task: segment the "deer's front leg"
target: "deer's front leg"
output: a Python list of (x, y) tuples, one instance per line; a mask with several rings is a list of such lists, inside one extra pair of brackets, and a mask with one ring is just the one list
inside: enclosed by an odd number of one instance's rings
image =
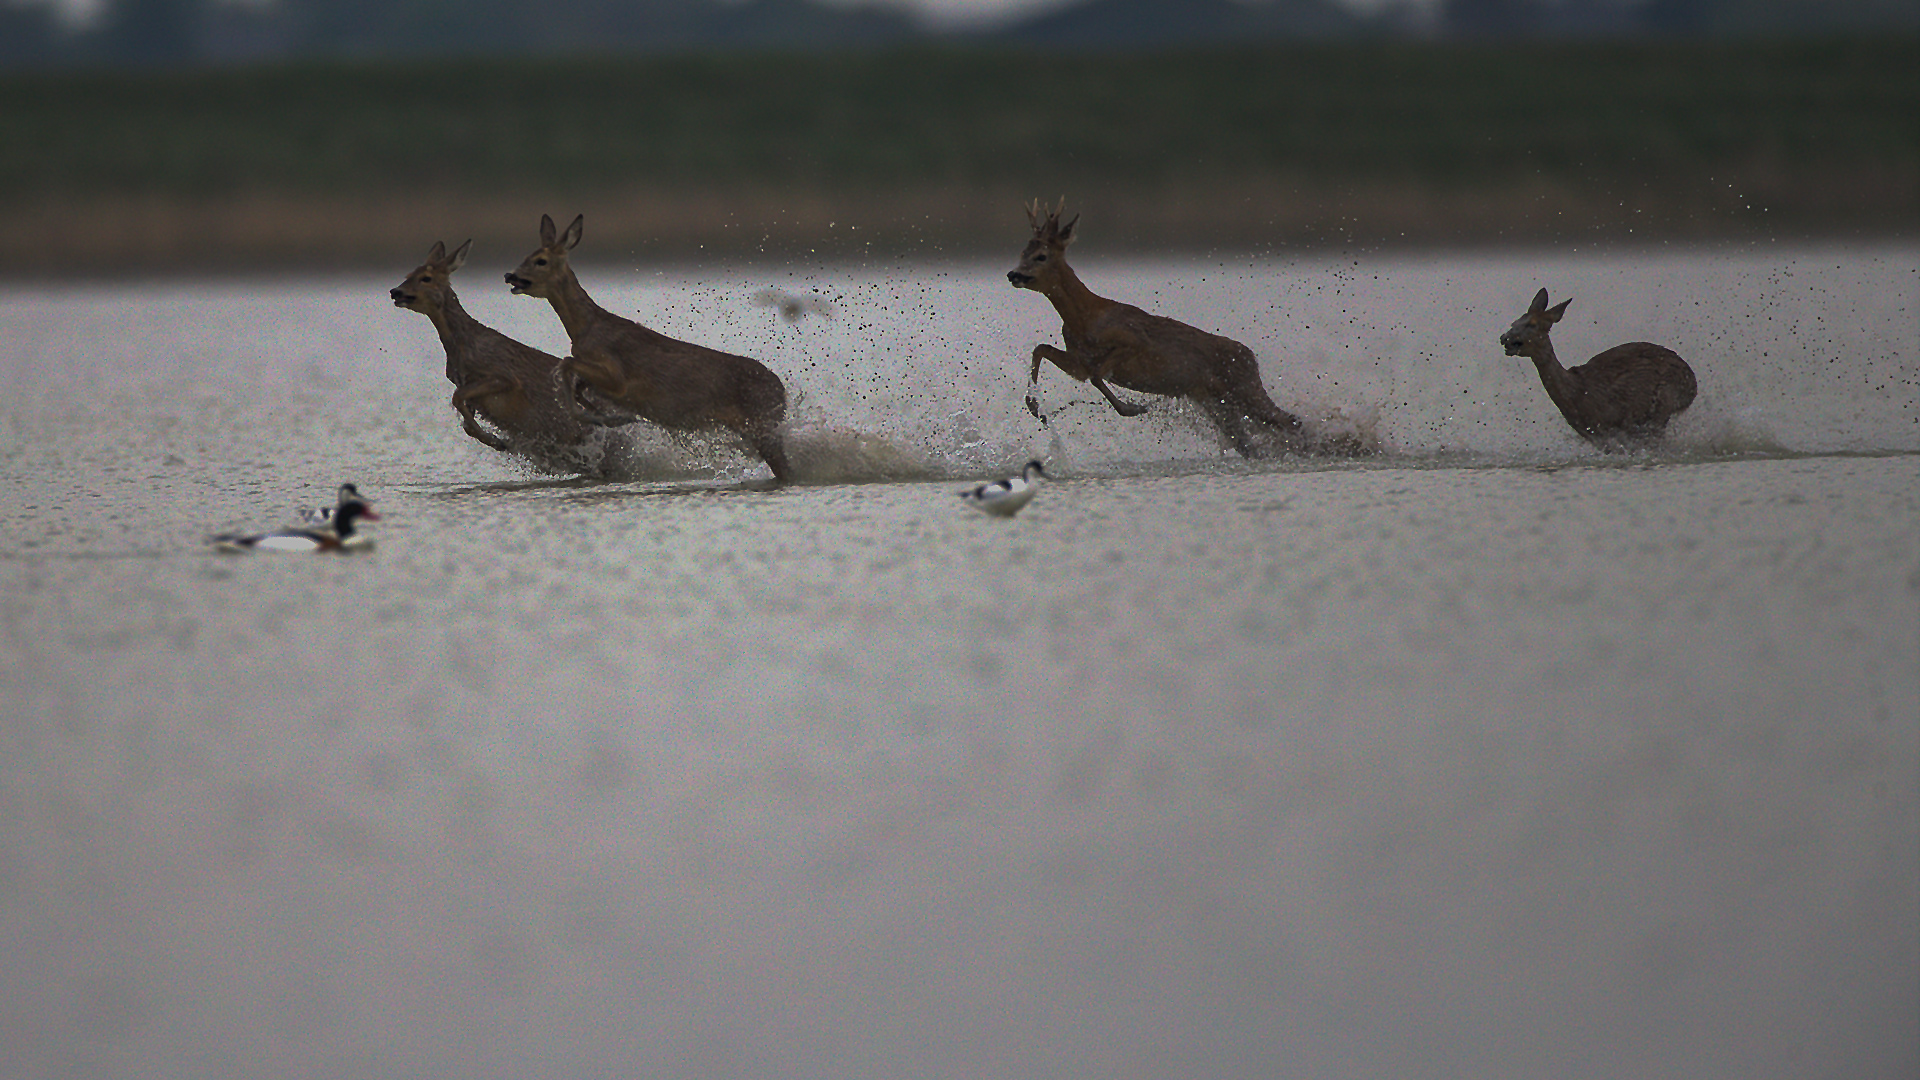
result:
[(507, 441), (480, 427), (473, 405), (473, 398), (498, 392), (511, 386), (503, 380), (483, 380), (456, 388), (451, 400), (452, 406), (463, 418), (463, 429), (470, 437), (496, 450), (506, 451), (510, 448)]
[[(1130, 417), (1144, 414), (1146, 407), (1118, 399), (1101, 376), (1112, 366), (1111, 359), (1099, 369), (1074, 354), (1049, 345), (1035, 346), (1031, 380), (1036, 383), (1040, 363), (1044, 359), (1052, 362), (1065, 373), (1077, 381), (1090, 381), (1119, 415)], [(1029, 410), (1038, 416), (1037, 406), (1030, 392), (1028, 404)]]
[(617, 402), (623, 401), (629, 386), (617, 363), (600, 363), (591, 358), (570, 355), (562, 359), (556, 370), (555, 377), (574, 403), (577, 412), (581, 411), (584, 403), (579, 399), (578, 388), (584, 385), (591, 388), (604, 398)]
[(1059, 348), (1046, 344), (1040, 344), (1033, 349), (1030, 379), (1030, 383), (1036, 383), (1042, 361), (1051, 362), (1064, 373), (1078, 381), (1086, 381), (1090, 373), (1086, 365), (1075, 355)]
[(570, 370), (567, 366), (571, 358), (567, 358), (555, 370), (553, 376), (556, 391), (575, 417), (601, 426), (621, 426), (639, 419), (634, 413), (607, 399), (589, 383)]
[(1035, 392), (1042, 361), (1051, 361), (1064, 372), (1077, 379), (1084, 379), (1083, 375), (1075, 374), (1075, 369), (1078, 365), (1069, 354), (1050, 345), (1042, 344), (1036, 346), (1032, 354), (1029, 387), (1025, 400), (1026, 407), (1031, 414), (1045, 423), (1045, 418), (1040, 412)]

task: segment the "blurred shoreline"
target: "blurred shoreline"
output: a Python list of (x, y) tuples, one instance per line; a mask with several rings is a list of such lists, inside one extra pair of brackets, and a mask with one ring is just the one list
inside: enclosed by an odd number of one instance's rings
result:
[(1796, 41), (1539, 43), (1507, 44), (1317, 44), (1111, 56), (921, 49), (838, 55), (726, 55), (288, 64), (247, 69), (42, 73), (0, 76), (0, 280), (211, 273), (293, 273), (411, 266), (433, 241), (473, 239), (482, 261), (512, 263), (532, 244), (540, 214), (588, 216), (582, 262), (843, 262), (971, 258), (1008, 253), (1026, 240), (1025, 203), (1064, 197), (1085, 219), (1081, 241), (1107, 252), (1258, 254), (1284, 250), (1608, 246), (1803, 241), (1876, 242), (1920, 235), (1920, 37)]
[[(582, 196), (551, 193), (452, 196), (428, 206), (364, 196), (270, 192), (213, 200), (134, 195), (57, 199), (0, 208), (0, 282), (209, 274), (287, 275), (407, 268), (435, 241), (474, 241), (478, 263), (512, 263), (533, 246), (541, 213), (563, 222), (584, 212), (588, 228), (579, 259), (586, 264), (868, 263), (891, 260), (926, 262), (1012, 256), (1027, 238), (1023, 205), (1033, 194), (933, 189), (849, 200), (818, 191), (709, 194), (631, 190)], [(1914, 214), (1888, 215), (1887, 207), (1913, 202), (1920, 178), (1907, 169), (1878, 175), (1849, 174), (1820, 184), (1740, 182), (1727, 191), (1639, 192), (1631, 203), (1612, 195), (1545, 184), (1438, 191), (1411, 184), (1378, 183), (1335, 190), (1276, 182), (1221, 185), (1200, 198), (1188, 192), (1120, 191), (1065, 192), (1071, 211), (1086, 214), (1082, 243), (1107, 254), (1244, 255), (1355, 250), (1587, 249), (1770, 242), (1877, 244), (1915, 237)]]

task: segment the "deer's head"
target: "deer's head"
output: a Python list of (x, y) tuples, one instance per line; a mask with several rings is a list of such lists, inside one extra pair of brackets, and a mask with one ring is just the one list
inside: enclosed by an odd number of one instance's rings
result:
[(1499, 340), (1508, 356), (1533, 356), (1540, 346), (1547, 343), (1552, 325), (1561, 320), (1571, 300), (1566, 300), (1549, 309), (1547, 290), (1543, 288), (1538, 291), (1526, 313), (1514, 322)]
[(568, 253), (582, 239), (584, 215), (577, 216), (563, 234), (558, 234), (552, 217), (543, 214), (540, 225), (540, 246), (525, 259), (516, 270), (504, 276), (513, 294), (549, 298), (554, 294), (552, 287), (566, 274)]
[(450, 279), (452, 273), (463, 264), (472, 245), (469, 239), (449, 256), (443, 243), (437, 241), (430, 250), (424, 263), (413, 271), (401, 284), (390, 291), (390, 296), (395, 306), (430, 314), (444, 309), (447, 297), (452, 294)]
[(1071, 244), (1078, 215), (1062, 225), (1059, 219), (1064, 207), (1064, 196), (1053, 210), (1045, 211), (1038, 199), (1026, 207), (1034, 235), (1023, 251), (1020, 262), (1007, 276), (1013, 286), (1045, 292), (1052, 281), (1060, 274), (1067, 246)]

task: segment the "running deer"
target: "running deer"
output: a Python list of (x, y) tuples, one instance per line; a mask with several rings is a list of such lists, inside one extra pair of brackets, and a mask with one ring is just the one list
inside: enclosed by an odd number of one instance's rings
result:
[(786, 391), (779, 377), (757, 361), (671, 338), (602, 308), (591, 299), (568, 264), (568, 254), (583, 238), (583, 214), (560, 235), (550, 216), (542, 215), (539, 247), (505, 278), (513, 293), (549, 300), (572, 342), (573, 355), (561, 363), (561, 369), (610, 401), (644, 419), (671, 429), (694, 430), (723, 427), (740, 435), (765, 460), (777, 481), (788, 481), (792, 475), (779, 431), (786, 410)]
[(1508, 356), (1526, 356), (1534, 362), (1548, 395), (1578, 435), (1604, 449), (1661, 435), (1670, 419), (1688, 407), (1696, 395), (1698, 382), (1688, 364), (1670, 349), (1646, 342), (1625, 343), (1603, 351), (1585, 364), (1569, 369), (1561, 367), (1550, 339), (1551, 327), (1562, 319), (1570, 299), (1550, 308), (1547, 289), (1539, 289), (1529, 308), (1499, 339)]
[[(583, 419), (560, 376), (561, 359), (521, 343), (479, 322), (465, 311), (451, 285), (451, 275), (463, 265), (472, 244), (468, 240), (449, 256), (442, 241), (432, 245), (425, 262), (389, 293), (394, 305), (425, 314), (436, 328), (447, 354), (446, 375), (455, 387), (450, 403), (462, 418), (464, 431), (472, 438), (496, 450), (520, 453), (545, 461), (557, 455), (570, 466), (584, 465), (583, 451), (597, 423), (629, 423), (634, 417), (602, 414), (592, 422)], [(483, 418), (499, 431), (490, 431), (479, 422)]]
[(1154, 395), (1188, 398), (1197, 404), (1241, 456), (1256, 457), (1276, 450), (1357, 451), (1349, 439), (1315, 440), (1297, 417), (1278, 407), (1266, 393), (1254, 353), (1242, 343), (1097, 295), (1081, 281), (1064, 258), (1079, 217), (1060, 223), (1065, 200), (1049, 212), (1036, 200), (1026, 208), (1033, 234), (1009, 280), (1014, 286), (1039, 292), (1050, 300), (1063, 320), (1063, 349), (1042, 343), (1033, 349), (1027, 407), (1036, 417), (1041, 416), (1033, 393), (1043, 361), (1049, 361), (1075, 380), (1090, 382), (1121, 416), (1139, 416), (1146, 407), (1117, 397), (1111, 385)]

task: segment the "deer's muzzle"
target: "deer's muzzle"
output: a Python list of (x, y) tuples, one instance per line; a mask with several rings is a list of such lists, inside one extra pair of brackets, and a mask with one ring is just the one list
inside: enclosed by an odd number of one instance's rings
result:
[(1007, 276), (1011, 284), (1017, 287), (1026, 287), (1030, 285), (1034, 279), (1032, 275), (1025, 274), (1018, 270), (1008, 271)]
[(524, 294), (533, 284), (530, 280), (510, 272), (505, 275), (504, 281), (510, 286), (510, 291), (515, 294)]

